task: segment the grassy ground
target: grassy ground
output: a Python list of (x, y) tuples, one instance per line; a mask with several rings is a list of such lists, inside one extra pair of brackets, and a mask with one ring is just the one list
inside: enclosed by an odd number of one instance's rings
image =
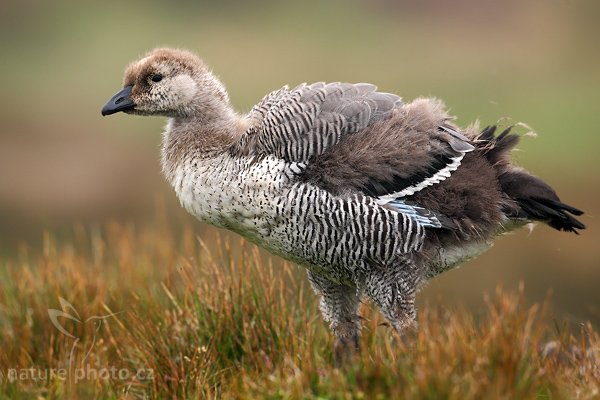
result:
[(487, 300), (487, 311), (476, 317), (463, 310), (429, 306), (419, 310), (419, 334), (407, 343), (394, 339), (384, 320), (368, 305), (363, 306), (364, 328), (361, 353), (339, 369), (334, 366), (331, 338), (318, 313), (317, 303), (301, 271), (292, 265), (276, 266), (261, 257), (254, 247), (221, 242), (209, 249), (188, 229), (174, 233), (159, 217), (157, 222), (144, 227), (111, 223), (89, 229), (76, 226), (70, 238), (58, 240), (47, 234), (40, 252), (22, 247), (18, 259), (0, 261), (0, 398), (341, 398), (442, 398), (465, 399), (498, 398), (593, 398), (600, 395), (600, 337), (589, 324), (572, 330), (547, 322), (544, 305), (526, 305), (521, 293), (507, 293), (499, 290)]

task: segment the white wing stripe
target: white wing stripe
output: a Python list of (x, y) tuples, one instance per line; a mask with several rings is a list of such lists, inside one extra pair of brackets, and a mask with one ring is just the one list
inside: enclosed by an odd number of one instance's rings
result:
[(397, 192), (378, 197), (376, 201), (378, 204), (383, 205), (402, 197), (411, 195), (427, 187), (440, 182), (450, 177), (452, 172), (456, 170), (460, 165), (464, 155), (464, 153), (451, 159), (453, 161), (431, 177), (424, 180), (416, 185), (414, 185)]

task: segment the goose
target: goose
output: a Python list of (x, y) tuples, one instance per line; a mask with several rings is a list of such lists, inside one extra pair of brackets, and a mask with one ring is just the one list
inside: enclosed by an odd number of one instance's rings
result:
[(162, 171), (184, 207), (192, 215), (215, 226), (231, 230), (275, 254), (306, 268), (311, 285), (320, 298), (320, 311), (335, 337), (336, 355), (357, 350), (361, 325), (357, 309), (365, 297), (372, 301), (396, 331), (403, 333), (415, 330), (415, 297), (418, 289), (431, 278), (487, 250), (496, 236), (538, 220), (558, 230), (576, 233), (586, 228), (576, 217), (583, 211), (562, 202), (550, 185), (510, 162), (510, 152), (520, 139), (508, 128), (498, 134), (496, 125), (480, 130), (474, 125), (466, 129), (458, 128), (440, 100), (422, 97), (406, 103), (397, 95), (378, 91), (375, 85), (364, 83), (325, 83), (303, 84), (291, 89), (286, 86), (267, 95), (244, 116), (233, 110), (225, 87), (197, 55), (184, 50), (158, 47), (127, 67), (122, 88), (102, 109), (102, 116), (119, 113), (168, 117), (162, 144)]

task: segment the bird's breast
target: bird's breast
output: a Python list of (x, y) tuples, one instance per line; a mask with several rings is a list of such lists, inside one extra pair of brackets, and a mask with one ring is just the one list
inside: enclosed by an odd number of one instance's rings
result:
[(234, 158), (228, 155), (221, 155), (213, 158), (189, 157), (174, 169), (171, 182), (183, 207), (194, 216), (211, 224), (229, 229), (255, 240), (268, 236), (278, 220), (275, 205), (277, 198), (283, 194), (289, 186), (292, 176), (287, 172), (285, 163), (281, 160), (271, 157), (266, 157), (259, 160), (250, 157)]

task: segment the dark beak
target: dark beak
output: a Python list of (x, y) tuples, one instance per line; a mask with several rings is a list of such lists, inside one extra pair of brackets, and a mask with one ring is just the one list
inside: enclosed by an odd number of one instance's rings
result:
[(132, 85), (130, 85), (125, 87), (111, 98), (102, 109), (101, 112), (103, 116), (110, 115), (118, 112), (123, 111), (131, 110), (135, 108), (135, 104), (130, 98), (132, 90)]

